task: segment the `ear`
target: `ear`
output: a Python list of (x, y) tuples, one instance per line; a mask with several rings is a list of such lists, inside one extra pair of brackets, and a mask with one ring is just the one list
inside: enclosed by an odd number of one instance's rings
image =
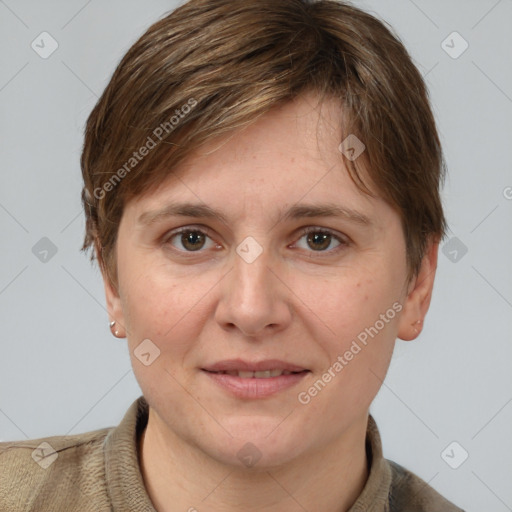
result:
[(423, 324), (424, 319), (429, 308), (437, 265), (439, 241), (431, 237), (419, 271), (417, 276), (410, 281), (408, 288), (408, 294), (403, 305), (403, 310), (399, 321), (398, 338), (407, 341), (413, 340), (420, 334)]
[[(119, 293), (109, 274), (108, 268), (103, 257), (100, 243), (96, 240), (94, 245), (96, 256), (102, 275), (106, 299), (106, 302), (112, 334), (118, 338), (122, 338), (126, 337), (125, 321)], [(114, 325), (111, 324), (115, 321)]]

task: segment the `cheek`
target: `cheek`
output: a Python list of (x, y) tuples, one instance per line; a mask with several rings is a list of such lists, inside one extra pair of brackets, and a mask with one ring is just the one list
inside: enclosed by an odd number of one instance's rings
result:
[(371, 272), (365, 272), (364, 275), (351, 275), (333, 282), (329, 288), (309, 292), (309, 302), (315, 305), (313, 309), (329, 328), (341, 349), (346, 342), (356, 338), (358, 334), (373, 326), (378, 321), (379, 331), (382, 327), (379, 320), (382, 314), (386, 315), (386, 311), (391, 310), (386, 318), (386, 330), (395, 323), (396, 311), (392, 308), (398, 297), (396, 293), (396, 287), (391, 284), (389, 278), (380, 274), (371, 277)]
[(397, 288), (389, 275), (379, 273), (367, 278), (353, 276), (344, 280), (333, 287), (334, 292), (327, 294), (318, 293), (310, 299), (314, 301), (319, 316), (329, 328), (329, 334), (317, 338), (328, 357), (325, 361), (326, 371), (330, 368), (335, 378), (326, 375), (326, 380), (332, 381), (332, 389), (335, 394), (335, 389), (348, 394), (344, 399), (349, 402), (362, 400), (369, 403), (377, 391), (388, 368), (398, 330), (398, 319), (402, 306), (398, 301)]
[[(129, 330), (128, 343), (135, 376), (141, 388), (151, 397), (162, 395), (164, 388), (167, 396), (181, 396), (181, 387), (173, 377), (177, 368), (181, 368), (185, 363), (187, 354), (193, 347), (200, 334), (202, 322), (200, 318), (201, 312), (195, 287), (186, 284), (167, 277), (146, 271), (137, 278), (130, 281), (124, 289), (126, 299), (123, 305), (126, 323)], [(147, 352), (151, 354), (147, 367), (140, 357)], [(153, 343), (144, 345), (142, 341), (148, 339)], [(187, 407), (186, 400), (182, 407)]]
[(350, 288), (338, 289), (337, 301), (325, 301), (318, 306), (335, 334), (318, 339), (326, 355), (323, 368), (309, 384), (310, 387), (301, 389), (302, 394), (299, 398), (312, 416), (322, 416), (325, 427), (325, 436), (337, 431), (339, 425), (348, 424), (367, 411), (380, 388), (388, 367), (393, 350), (397, 326), (397, 313), (391, 300), (392, 294), (372, 282), (361, 281)]
[(205, 295), (212, 285), (205, 277), (200, 275), (188, 276), (181, 275), (177, 276), (170, 272), (168, 268), (163, 265), (152, 265), (148, 262), (138, 265), (132, 260), (129, 264), (119, 269), (124, 273), (123, 299), (123, 311), (128, 329), (130, 333), (130, 342), (134, 347), (143, 339), (148, 338), (155, 342), (163, 352), (170, 350), (177, 353), (185, 350), (201, 325), (206, 303)]

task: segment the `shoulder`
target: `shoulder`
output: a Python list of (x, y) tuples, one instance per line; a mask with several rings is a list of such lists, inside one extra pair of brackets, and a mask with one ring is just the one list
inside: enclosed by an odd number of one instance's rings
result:
[(396, 512), (413, 510), (417, 512), (463, 512), (463, 510), (447, 500), (418, 476), (391, 460), (386, 460), (391, 469), (391, 483), (389, 495), (390, 512)]
[(70, 436), (55, 436), (21, 441), (5, 442), (0, 443), (0, 510), (9, 510), (10, 512), (29, 511), (63, 510), (71, 504), (75, 504), (82, 510), (92, 510), (92, 505), (98, 511), (109, 510), (104, 474), (103, 442), (112, 427)]

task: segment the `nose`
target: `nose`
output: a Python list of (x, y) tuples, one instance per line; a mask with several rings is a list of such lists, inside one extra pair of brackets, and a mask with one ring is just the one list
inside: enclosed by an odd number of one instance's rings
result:
[(291, 293), (284, 283), (283, 276), (279, 275), (279, 266), (277, 261), (264, 249), (252, 262), (250, 258), (245, 258), (243, 252), (234, 254), (234, 261), (232, 269), (221, 282), (222, 292), (215, 314), (216, 320), (223, 329), (232, 331), (237, 329), (245, 336), (255, 338), (274, 334), (284, 329), (290, 324), (292, 316), (289, 302)]

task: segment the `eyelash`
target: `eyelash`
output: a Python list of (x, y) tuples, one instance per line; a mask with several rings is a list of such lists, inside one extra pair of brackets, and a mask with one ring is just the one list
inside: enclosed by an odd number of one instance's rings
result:
[[(305, 227), (300, 232), (299, 238), (296, 240), (298, 241), (308, 234), (327, 234), (340, 243), (339, 245), (333, 249), (317, 251), (307, 251), (312, 253), (312, 257), (320, 257), (325, 254), (332, 255), (337, 253), (350, 245), (350, 242), (346, 239), (339, 236), (334, 232), (326, 228), (314, 227)], [(185, 233), (193, 232), (202, 234), (213, 240), (213, 239), (209, 230), (204, 228), (199, 228), (192, 226), (185, 226), (168, 233), (163, 240), (163, 245), (171, 245), (170, 242), (175, 236)], [(196, 251), (179, 250), (173, 247), (173, 250), (183, 254), (191, 254), (204, 252), (201, 248)]]

